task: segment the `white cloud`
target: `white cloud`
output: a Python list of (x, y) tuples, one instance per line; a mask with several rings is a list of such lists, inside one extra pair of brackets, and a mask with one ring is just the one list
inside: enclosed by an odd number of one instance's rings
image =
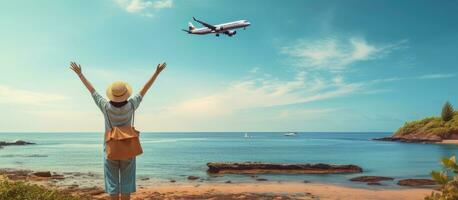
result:
[(148, 1), (138, 0), (132, 0), (128, 5), (127, 3), (126, 10), (129, 12), (134, 13), (142, 11), (146, 8), (149, 7), (151, 7), (152, 3), (153, 2)]
[(218, 116), (236, 116), (245, 110), (283, 106), (291, 105), (336, 98), (356, 93), (363, 93), (370, 91), (371, 81), (361, 82), (347, 82), (344, 73), (335, 73), (328, 69), (342, 69), (353, 63), (366, 60), (381, 58), (402, 44), (403, 43), (381, 46), (370, 44), (364, 39), (354, 37), (346, 40), (339, 40), (331, 38), (310, 42), (301, 41), (293, 46), (281, 48), (281, 52), (286, 54), (295, 61), (301, 67), (296, 69), (292, 78), (280, 79), (267, 73), (259, 73), (260, 69), (258, 66), (248, 71), (248, 77), (228, 84), (223, 88), (211, 94), (197, 98), (191, 99), (162, 109), (163, 114), (158, 118), (182, 119), (186, 118), (190, 120), (205, 119), (209, 119)]
[[(384, 78), (376, 79), (369, 81), (367, 81), (365, 85), (367, 86), (374, 85), (381, 83), (386, 83), (402, 81), (415, 80), (419, 81), (423, 80), (425, 81), (433, 79), (441, 79), (452, 78), (456, 76), (455, 74), (425, 74), (425, 75), (406, 77), (396, 77)], [(362, 92), (365, 94), (372, 94), (390, 92), (394, 91), (394, 89), (385, 89), (373, 88)]]
[(324, 69), (339, 71), (352, 64), (359, 61), (363, 61), (380, 58), (386, 55), (395, 49), (402, 47), (407, 40), (403, 40), (397, 43), (381, 46), (377, 46), (373, 44), (369, 44), (364, 38), (352, 37), (347, 39), (327, 38), (313, 41), (305, 40), (299, 40), (294, 44), (290, 46), (281, 47), (281, 52), (290, 56), (292, 63), (297, 66), (303, 68), (323, 70)]
[(454, 74), (427, 74), (429, 75), (424, 75), (417, 78), (422, 79), (438, 79), (447, 78), (451, 78), (457, 76)]
[(252, 79), (236, 81), (229, 84), (224, 88), (210, 95), (188, 100), (173, 106), (163, 109), (169, 115), (194, 118), (198, 117), (207, 118), (226, 115), (231, 115), (245, 109), (261, 108), (287, 105), (310, 102), (344, 96), (359, 91), (363, 85), (352, 83), (346, 83), (342, 77), (335, 77), (330, 80), (310, 75), (300, 70), (292, 80), (280, 80), (276, 78), (271, 78), (257, 77)]
[(67, 98), (63, 96), (55, 94), (51, 94), (33, 91), (22, 89), (15, 88), (8, 86), (4, 85), (0, 85), (0, 103), (24, 104), (38, 105), (57, 101), (65, 100)]
[(157, 0), (153, 1), (149, 0), (115, 0), (117, 4), (130, 13), (136, 13), (141, 14), (148, 17), (152, 17), (155, 11), (166, 8), (172, 8), (173, 4), (173, 0)]
[(406, 77), (394, 77), (377, 79), (367, 82), (373, 84), (379, 83), (392, 82), (406, 80), (422, 80), (437, 79), (441, 79), (452, 78), (456, 76), (455, 74), (425, 74), (425, 75)]
[(173, 1), (171, 0), (158, 0), (154, 2), (153, 3), (152, 7), (158, 9), (167, 8), (171, 8), (173, 4)]

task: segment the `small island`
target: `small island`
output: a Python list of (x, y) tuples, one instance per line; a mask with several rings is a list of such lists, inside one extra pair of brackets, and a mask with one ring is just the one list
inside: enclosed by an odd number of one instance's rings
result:
[(435, 143), (442, 142), (447, 143), (446, 140), (458, 140), (458, 111), (454, 111), (453, 106), (447, 101), (442, 108), (442, 112), (440, 117), (430, 117), (415, 121), (407, 122), (392, 135), (393, 136), (375, 139), (373, 140), (390, 141), (408, 142), (415, 143)]

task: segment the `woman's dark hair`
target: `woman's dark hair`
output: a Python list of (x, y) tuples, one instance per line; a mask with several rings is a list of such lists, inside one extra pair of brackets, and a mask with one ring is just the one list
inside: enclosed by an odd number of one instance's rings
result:
[(129, 101), (117, 102), (110, 101), (110, 104), (114, 106), (115, 107), (121, 107), (127, 104), (128, 102)]

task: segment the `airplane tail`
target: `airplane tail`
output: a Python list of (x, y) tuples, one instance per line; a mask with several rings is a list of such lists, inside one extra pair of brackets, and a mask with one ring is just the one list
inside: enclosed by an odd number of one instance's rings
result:
[(188, 29), (189, 31), (193, 31), (195, 29), (194, 25), (190, 22), (188, 24)]

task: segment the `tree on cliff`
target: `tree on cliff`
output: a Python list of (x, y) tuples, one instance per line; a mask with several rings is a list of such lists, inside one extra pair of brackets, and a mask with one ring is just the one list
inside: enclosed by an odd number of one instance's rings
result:
[(442, 109), (442, 114), (441, 112), (442, 120), (446, 122), (452, 119), (454, 114), (454, 110), (452, 105), (447, 101), (444, 105)]

